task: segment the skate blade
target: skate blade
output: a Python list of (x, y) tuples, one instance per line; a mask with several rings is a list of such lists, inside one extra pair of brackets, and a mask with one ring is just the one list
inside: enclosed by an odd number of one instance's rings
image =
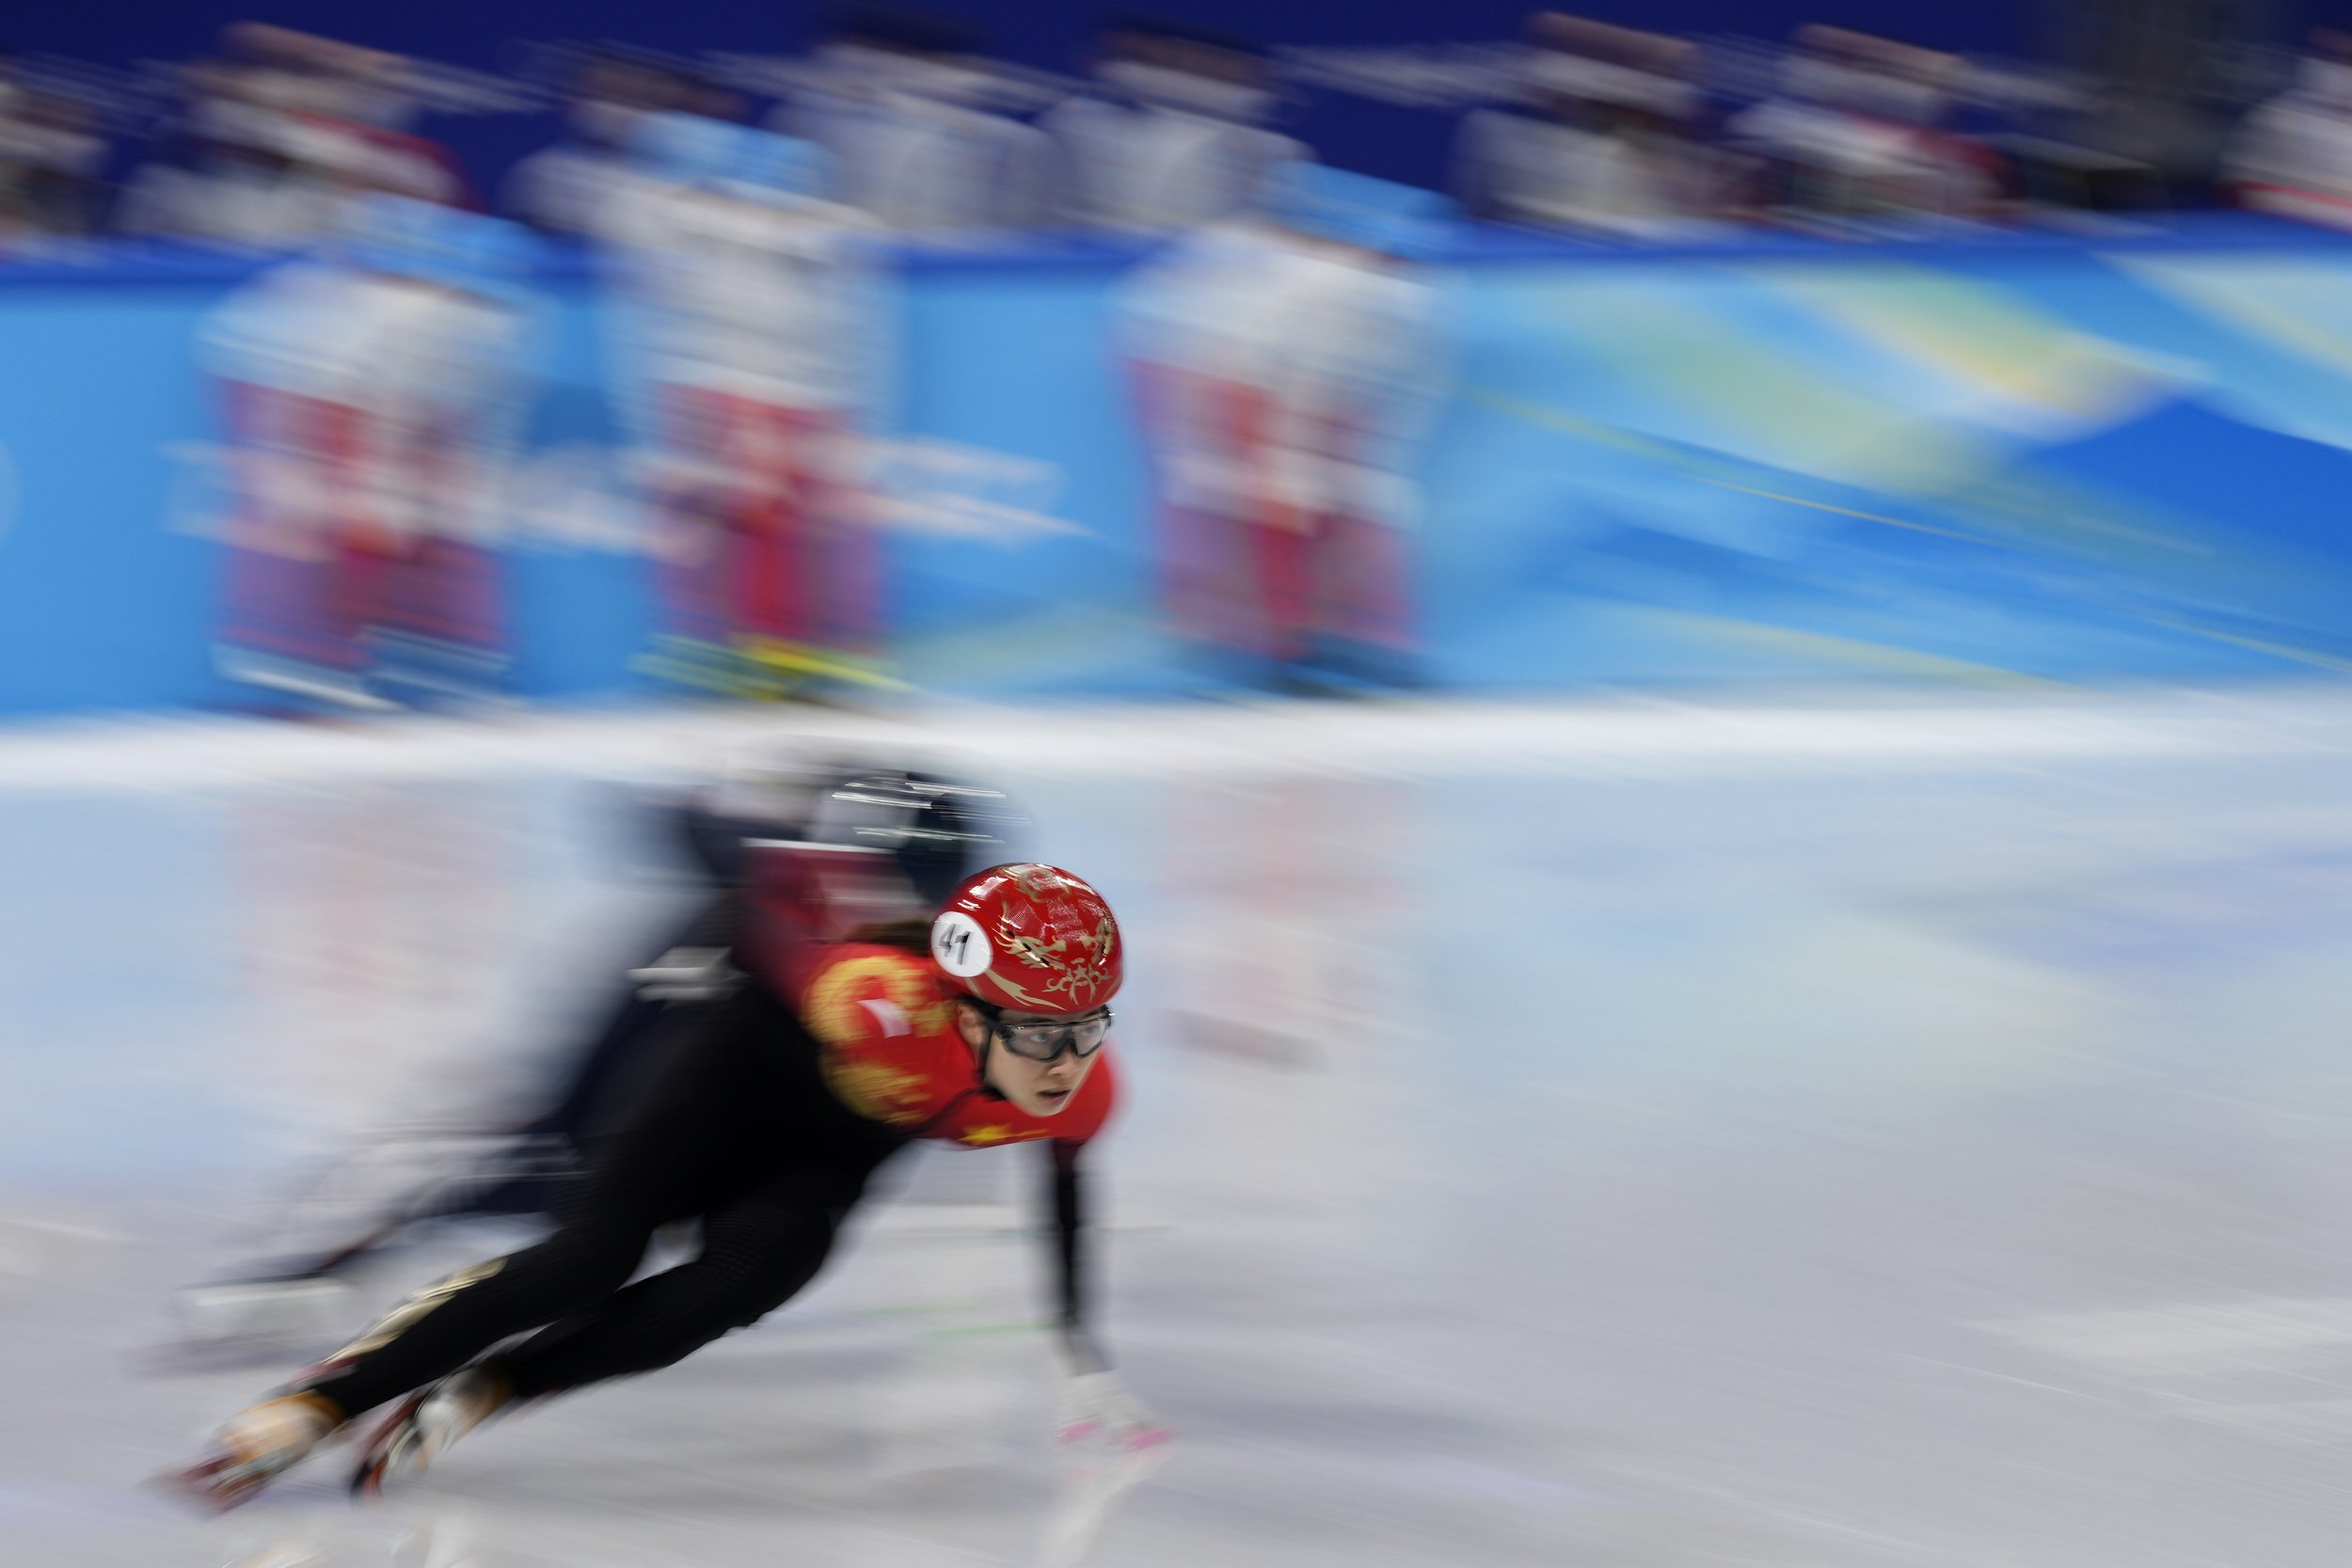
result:
[(239, 1469), (251, 1469), (250, 1464), (243, 1465), (228, 1456), (210, 1456), (192, 1465), (153, 1474), (147, 1479), (146, 1487), (176, 1501), (191, 1505), (210, 1514), (222, 1514), (252, 1499), (278, 1471), (237, 1476)]
[(387, 1478), (411, 1455), (421, 1440), (413, 1420), (426, 1395), (420, 1393), (409, 1396), (368, 1441), (350, 1477), (349, 1491), (354, 1497), (372, 1500), (381, 1497)]

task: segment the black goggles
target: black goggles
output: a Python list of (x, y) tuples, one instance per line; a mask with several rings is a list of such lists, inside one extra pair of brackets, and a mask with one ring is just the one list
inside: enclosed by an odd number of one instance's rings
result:
[(1095, 1053), (1105, 1040), (1114, 1015), (1106, 1007), (1069, 1021), (1004, 1022), (999, 1017), (992, 1019), (994, 1035), (1012, 1054), (1039, 1063), (1052, 1064), (1068, 1052), (1084, 1060)]

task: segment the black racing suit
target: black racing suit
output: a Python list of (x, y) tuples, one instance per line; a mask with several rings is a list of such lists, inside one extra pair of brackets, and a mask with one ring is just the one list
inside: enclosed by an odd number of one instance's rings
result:
[[(302, 1383), (354, 1416), (452, 1372), (514, 1335), (531, 1334), (497, 1357), (518, 1399), (670, 1365), (730, 1330), (755, 1323), (814, 1278), (873, 1171), (907, 1142), (905, 1134), (850, 1112), (822, 1083), (817, 1040), (764, 983), (747, 977), (723, 998), (666, 1006), (610, 1085), (602, 1113), (580, 1141), (585, 1171), (560, 1197), (554, 1232), (537, 1244), (456, 1275), (417, 1295)], [(1050, 1144), (1062, 1328), (1081, 1362), (1100, 1364), (1083, 1332), (1079, 1235), (1082, 1196), (1075, 1148)], [(701, 1220), (701, 1249), (694, 1259), (630, 1284), (657, 1227), (688, 1218)]]

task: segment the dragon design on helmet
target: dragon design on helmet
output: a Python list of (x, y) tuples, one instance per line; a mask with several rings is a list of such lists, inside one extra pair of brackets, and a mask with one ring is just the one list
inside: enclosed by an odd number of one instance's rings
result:
[[(1116, 928), (1109, 918), (1101, 919), (1092, 932), (1058, 938), (1049, 942), (1039, 937), (1015, 930), (1008, 920), (999, 919), (995, 935), (999, 949), (1029, 969), (1047, 972), (1034, 982), (1041, 991), (1079, 995), (1111, 978), (1110, 963), (1117, 940)], [(1022, 990), (1000, 974), (997, 981), (1009, 992)]]

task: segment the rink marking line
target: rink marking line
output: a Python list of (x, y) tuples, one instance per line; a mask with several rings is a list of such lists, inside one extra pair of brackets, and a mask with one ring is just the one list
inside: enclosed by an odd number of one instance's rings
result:
[(1757, 768), (1936, 766), (1996, 767), (2038, 760), (2339, 753), (2352, 749), (2352, 705), (2331, 695), (2190, 691), (2158, 697), (2022, 698), (1897, 706), (1739, 706), (1657, 698), (1555, 705), (1468, 700), (1343, 705), (1269, 702), (1215, 709), (1135, 706), (1020, 710), (952, 705), (905, 717), (787, 714), (770, 709), (521, 717), (490, 722), (406, 719), (334, 731), (218, 718), (87, 722), (0, 731), (0, 793), (120, 792), (178, 794), (353, 784), (596, 775), (674, 780), (696, 775), (747, 749), (892, 747), (990, 760), (1034, 776), (1250, 777), (1271, 771), (1368, 771), (1435, 777), (1508, 770), (1701, 775)]
[(1893, 1353), (1893, 1359), (1913, 1362), (1978, 1376), (2105, 1405), (2112, 1405), (2115, 1402), (2099, 1394), (1949, 1359), (1909, 1353)]
[(129, 1244), (129, 1238), (119, 1231), (78, 1220), (17, 1213), (0, 1213), (0, 1302), (13, 1302), (24, 1289), (40, 1284), (55, 1285), (61, 1280), (79, 1282), (106, 1257)]
[(965, 1338), (1036, 1334), (1042, 1334), (1054, 1325), (1044, 1320), (932, 1328), (922, 1331), (928, 1338)]
[(2196, 1376), (2220, 1371), (2271, 1369), (2303, 1355), (2352, 1347), (2352, 1296), (2253, 1298), (2217, 1303), (2180, 1303), (2150, 1307), (2051, 1314), (1982, 1323), (1973, 1325), (1981, 1332), (2047, 1354), (2143, 1377)]
[(1621, 1465), (1607, 1465), (1604, 1472), (1613, 1477), (1623, 1477), (1662, 1491), (1729, 1504), (1754, 1517), (1819, 1533), (1862, 1541), (1970, 1564), (1972, 1568), (1981, 1568), (1981, 1560), (1951, 1547), (1889, 1534), (1814, 1513), (1709, 1482), (1700, 1481), (1668, 1472)]

